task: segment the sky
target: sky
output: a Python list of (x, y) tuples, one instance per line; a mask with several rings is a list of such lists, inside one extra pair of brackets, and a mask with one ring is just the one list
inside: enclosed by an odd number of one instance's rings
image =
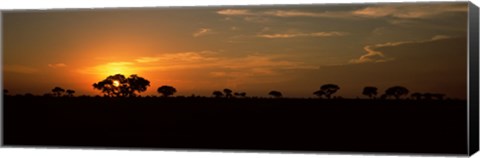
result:
[(379, 88), (379, 93), (383, 93), (386, 88), (399, 85), (407, 88), (412, 92), (426, 92), (445, 93), (447, 97), (465, 99), (467, 87), (467, 3), (432, 3), (311, 5), (283, 6), (279, 5), (249, 6), (147, 8), (139, 9), (104, 9), (13, 11), (3, 12), (3, 87), (13, 94), (31, 93), (36, 94), (48, 93), (56, 86), (75, 90), (77, 94), (97, 95), (102, 94), (91, 85), (119, 72), (125, 75), (136, 74), (150, 81), (152, 85), (142, 95), (160, 95), (156, 91), (161, 85), (169, 85), (178, 89), (176, 95), (197, 95), (210, 96), (214, 90), (229, 88), (236, 92), (246, 92), (248, 96), (267, 96), (270, 90), (280, 90), (285, 97), (315, 97), (311, 94), (323, 85), (331, 83), (339, 85), (340, 89), (335, 95), (350, 98), (367, 98), (361, 94), (364, 86), (374, 86)]

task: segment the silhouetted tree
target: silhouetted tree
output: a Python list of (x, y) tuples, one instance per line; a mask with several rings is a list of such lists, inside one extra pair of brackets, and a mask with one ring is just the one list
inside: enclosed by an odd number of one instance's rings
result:
[(96, 89), (101, 90), (105, 97), (106, 96), (110, 97), (113, 96), (120, 96), (122, 95), (121, 90), (121, 85), (123, 85), (127, 83), (125, 76), (120, 74), (115, 74), (117, 75), (109, 76), (105, 79), (102, 81), (93, 84), (94, 89)]
[(326, 94), (321, 90), (318, 90), (313, 93), (313, 94), (319, 97), (320, 98), (324, 95)]
[(385, 93), (388, 96), (393, 96), (397, 99), (400, 99), (401, 96), (406, 95), (410, 92), (409, 91), (407, 88), (400, 86), (393, 86), (395, 87), (391, 87), (386, 90)]
[(51, 90), (55, 96), (60, 97), (65, 91), (65, 89), (58, 87), (56, 87)]
[(217, 98), (219, 98), (223, 96), (223, 93), (220, 91), (215, 91), (211, 94), (213, 95)]
[(246, 93), (244, 92), (235, 92), (234, 95), (238, 97), (246, 97)]
[(171, 86), (166, 85), (159, 87), (157, 90), (158, 93), (160, 93), (165, 97), (167, 97), (172, 95), (177, 92), (175, 88)]
[(322, 90), (324, 94), (328, 99), (330, 99), (332, 94), (336, 93), (336, 91), (337, 91), (341, 88), (337, 85), (333, 84), (324, 84), (326, 85), (322, 85), (320, 88), (321, 92)]
[(127, 89), (127, 94), (131, 96), (135, 96), (135, 91), (139, 93), (146, 91), (148, 86), (150, 86), (150, 81), (146, 80), (146, 79), (135, 74), (133, 74), (129, 76), (131, 77), (126, 78), (128, 79), (127, 80), (129, 87), (125, 88)]
[(115, 96), (117, 97), (122, 96), (124, 97), (135, 96), (135, 92), (141, 93), (142, 92), (146, 91), (148, 86), (150, 86), (150, 82), (147, 80), (134, 74), (127, 78), (124, 75), (120, 74), (115, 74), (117, 75), (109, 76), (105, 79), (97, 83), (93, 84), (94, 89), (97, 89), (103, 91), (101, 92), (105, 94), (105, 96)]
[(411, 94), (411, 97), (416, 100), (421, 100), (423, 95), (420, 93), (416, 92), (416, 93)]
[(379, 90), (375, 87), (369, 86), (365, 87), (364, 88), (362, 94), (367, 96), (372, 99), (373, 98), (377, 95), (377, 90)]
[(225, 93), (225, 97), (227, 98), (231, 98), (232, 96), (232, 90), (231, 90), (227, 88), (226, 88), (222, 91)]
[(75, 92), (74, 90), (69, 89), (67, 90), (66, 91), (67, 95), (70, 97), (72, 97)]
[(282, 97), (282, 93), (278, 91), (270, 91), (268, 94), (276, 98), (278, 98)]

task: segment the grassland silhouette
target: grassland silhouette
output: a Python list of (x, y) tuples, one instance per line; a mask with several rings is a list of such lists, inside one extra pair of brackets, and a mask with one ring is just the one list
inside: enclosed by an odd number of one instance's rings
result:
[(374, 152), (463, 154), (467, 152), (466, 100), (446, 99), (444, 94), (429, 92), (416, 92), (409, 95), (409, 90), (402, 86), (394, 86), (386, 89), (378, 99), (379, 92), (377, 87), (367, 85), (361, 92), (369, 99), (345, 98), (334, 95), (341, 90), (339, 85), (330, 83), (322, 85), (311, 94), (319, 98), (286, 98), (279, 90), (272, 90), (268, 93), (269, 97), (248, 96), (246, 92), (235, 91), (229, 88), (213, 91), (211, 96), (175, 96), (178, 90), (172, 85), (163, 85), (157, 88), (158, 96), (141, 96), (150, 86), (150, 81), (137, 75), (125, 76), (121, 74), (115, 74), (93, 84), (93, 88), (101, 92), (103, 96), (75, 96), (75, 90), (55, 87), (49, 93), (39, 96), (28, 93), (23, 95), (11, 95), (8, 90), (4, 89), (4, 144), (9, 145), (24, 145), (47, 146), (158, 148), (232, 149), (250, 150), (331, 151)]

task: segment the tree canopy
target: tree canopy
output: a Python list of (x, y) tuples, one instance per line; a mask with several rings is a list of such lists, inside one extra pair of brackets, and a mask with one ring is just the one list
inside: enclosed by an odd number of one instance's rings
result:
[(400, 99), (400, 97), (408, 94), (409, 92), (410, 91), (406, 88), (401, 86), (393, 86), (395, 87), (391, 87), (386, 90), (385, 93), (386, 96), (393, 96), (397, 99)]
[(378, 91), (378, 88), (370, 86), (366, 86), (368, 87), (364, 87), (362, 94), (367, 96), (371, 98), (372, 98), (378, 94), (377, 89)]
[(276, 98), (279, 98), (283, 96), (281, 92), (277, 91), (270, 91), (268, 94)]
[(60, 97), (65, 91), (66, 90), (60, 87), (56, 87), (51, 90), (55, 96)]
[(211, 94), (217, 98), (219, 98), (223, 96), (223, 93), (220, 91), (215, 91)]
[(334, 84), (326, 84), (324, 85), (323, 85), (320, 87), (320, 91), (323, 91), (323, 95), (324, 95), (329, 99), (330, 99), (332, 94), (336, 93), (340, 88), (338, 85)]
[(166, 85), (162, 86), (157, 89), (157, 92), (162, 94), (165, 98), (166, 97), (170, 96), (177, 92), (177, 91), (174, 87)]
[(117, 75), (109, 76), (105, 79), (97, 83), (93, 84), (94, 89), (97, 89), (102, 91), (106, 96), (123, 97), (127, 97), (136, 96), (135, 92), (140, 93), (146, 91), (148, 86), (150, 86), (150, 81), (147, 80), (135, 74), (130, 75), (127, 79), (123, 74), (115, 74)]

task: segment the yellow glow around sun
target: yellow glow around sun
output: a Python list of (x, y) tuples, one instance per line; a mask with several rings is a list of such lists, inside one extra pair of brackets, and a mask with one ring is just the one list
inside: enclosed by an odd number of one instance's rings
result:
[(128, 62), (112, 62), (104, 64), (103, 64), (91, 67), (83, 70), (82, 72), (90, 74), (97, 74), (99, 79), (103, 79), (107, 77), (112, 75), (121, 74), (125, 76), (128, 76), (132, 74), (136, 74), (139, 73), (135, 67), (136, 66), (132, 63)]
[(117, 80), (114, 80), (113, 82), (113, 86), (118, 87), (120, 84), (121, 83)]

